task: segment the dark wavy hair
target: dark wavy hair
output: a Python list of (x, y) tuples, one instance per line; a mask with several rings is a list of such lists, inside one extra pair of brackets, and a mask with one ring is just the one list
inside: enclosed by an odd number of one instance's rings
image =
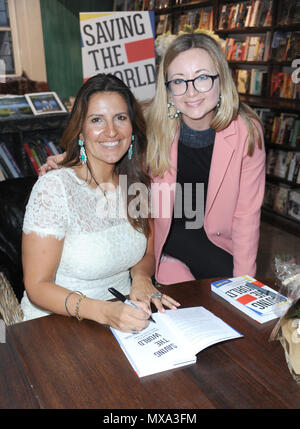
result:
[[(122, 96), (127, 105), (133, 133), (134, 137), (133, 150), (133, 155), (130, 161), (126, 153), (115, 166), (117, 175), (127, 175), (127, 189), (121, 190), (127, 193), (127, 210), (128, 220), (134, 228), (148, 236), (150, 231), (148, 218), (144, 216), (131, 217), (128, 212), (128, 207), (130, 203), (135, 197), (135, 195), (128, 195), (128, 189), (131, 184), (136, 183), (142, 183), (149, 189), (151, 181), (145, 166), (145, 160), (147, 148), (146, 124), (140, 104), (127, 86), (118, 78), (110, 74), (100, 73), (86, 81), (80, 89), (75, 100), (67, 125), (62, 136), (60, 144), (65, 149), (66, 153), (65, 160), (61, 163), (65, 166), (70, 167), (80, 164), (79, 155), (80, 149), (78, 143), (78, 139), (87, 113), (89, 100), (94, 93), (101, 92), (115, 92)], [(94, 176), (87, 161), (87, 166), (92, 177)]]

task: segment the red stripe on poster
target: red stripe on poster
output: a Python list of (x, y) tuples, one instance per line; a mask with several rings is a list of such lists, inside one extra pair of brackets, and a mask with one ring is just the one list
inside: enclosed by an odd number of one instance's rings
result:
[(128, 43), (125, 44), (125, 47), (128, 63), (145, 60), (145, 59), (154, 58), (155, 55), (154, 50), (154, 43), (153, 38), (148, 38), (150, 39), (146, 39)]

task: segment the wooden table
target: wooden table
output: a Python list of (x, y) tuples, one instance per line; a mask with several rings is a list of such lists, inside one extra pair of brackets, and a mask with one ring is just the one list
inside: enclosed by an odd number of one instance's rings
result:
[(210, 279), (162, 287), (163, 291), (181, 302), (182, 307), (200, 305), (205, 307), (244, 335), (244, 337), (212, 346), (199, 353), (195, 364), (139, 379), (136, 375), (112, 334), (108, 328), (86, 320), (79, 322), (75, 319), (56, 315), (49, 316), (18, 324), (7, 328), (6, 343), (0, 345), (0, 408), (89, 409), (170, 409), (175, 410), (194, 409), (231, 409), (300, 408), (300, 388), (292, 378), (287, 367), (282, 347), (278, 341), (269, 342), (268, 338), (275, 323), (274, 321), (261, 325), (246, 316), (210, 291)]

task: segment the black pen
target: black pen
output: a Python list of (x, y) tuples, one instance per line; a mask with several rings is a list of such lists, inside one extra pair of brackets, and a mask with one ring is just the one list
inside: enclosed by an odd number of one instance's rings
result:
[[(119, 300), (126, 304), (130, 305), (135, 308), (139, 308), (136, 305), (129, 300), (121, 293), (114, 288), (108, 288), (108, 291), (113, 295)], [(150, 320), (155, 323), (156, 323), (152, 316), (151, 317), (150, 315), (148, 320)]]

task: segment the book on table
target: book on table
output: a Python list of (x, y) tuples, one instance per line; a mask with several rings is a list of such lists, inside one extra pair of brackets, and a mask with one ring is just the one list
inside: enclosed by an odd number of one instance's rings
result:
[(248, 275), (232, 278), (215, 281), (211, 284), (211, 290), (224, 299), (259, 323), (263, 323), (280, 317), (287, 309), (289, 304), (287, 298), (270, 287), (260, 282), (254, 278)]
[(212, 313), (203, 307), (196, 306), (174, 310), (168, 310), (164, 313), (153, 313), (152, 316), (156, 323), (150, 322), (148, 326), (143, 330), (136, 333), (125, 333), (112, 328), (111, 330), (133, 368), (139, 377), (143, 377), (149, 375), (176, 368), (195, 363), (197, 359), (196, 354), (208, 347), (214, 344), (227, 340), (242, 337), (242, 335)]

